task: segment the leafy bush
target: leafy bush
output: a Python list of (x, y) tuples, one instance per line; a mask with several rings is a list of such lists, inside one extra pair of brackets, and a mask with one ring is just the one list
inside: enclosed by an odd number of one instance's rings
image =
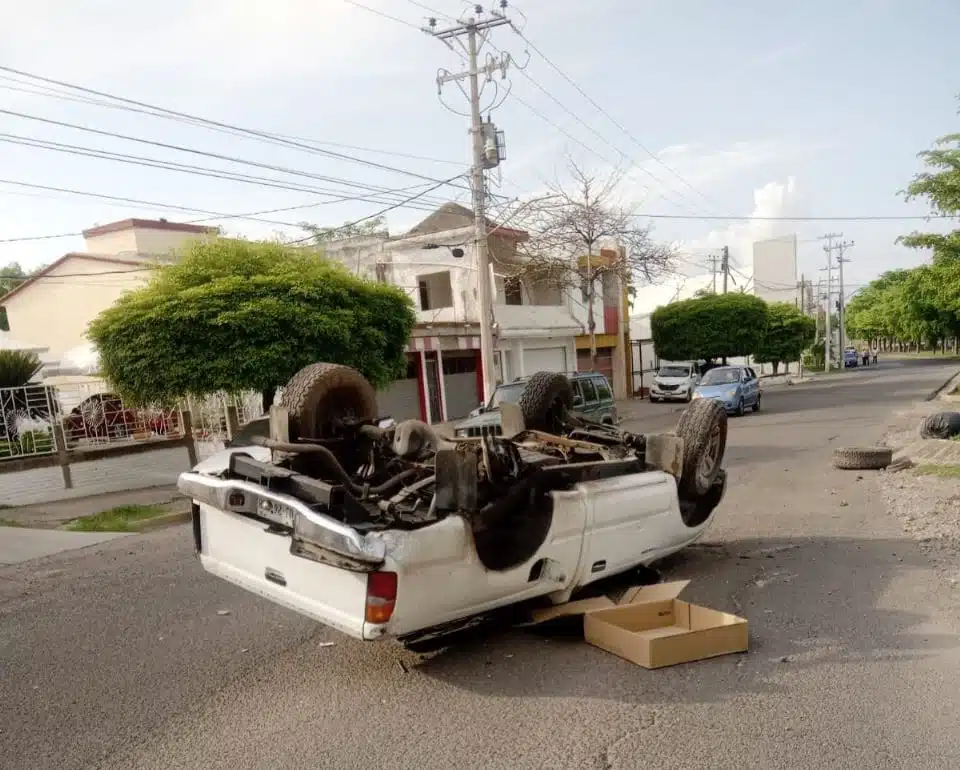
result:
[(0, 350), (0, 388), (15, 388), (24, 386), (34, 377), (41, 367), (40, 359), (35, 353), (16, 350)]
[(99, 351), (101, 373), (132, 403), (169, 403), (184, 396), (252, 390), (271, 394), (303, 366), (323, 360), (355, 367), (377, 386), (385, 385), (406, 369), (404, 350), (415, 320), (411, 299), (401, 289), (357, 278), (337, 263), (326, 260), (320, 254), (273, 243), (220, 239), (193, 243), (178, 263), (158, 269), (148, 286), (127, 294), (93, 321), (87, 334)]
[(655, 348), (660, 358), (673, 361), (709, 359), (751, 355), (758, 346), (767, 325), (767, 305), (761, 298), (737, 292), (674, 302), (656, 309), (651, 317), (651, 330)]

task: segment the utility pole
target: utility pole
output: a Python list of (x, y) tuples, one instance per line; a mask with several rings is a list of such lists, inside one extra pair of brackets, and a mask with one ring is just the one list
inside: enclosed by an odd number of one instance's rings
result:
[(712, 278), (713, 294), (715, 295), (717, 292), (717, 268), (718, 256), (715, 254), (711, 254), (710, 256), (712, 271)]
[[(842, 356), (846, 346), (845, 321), (845, 294), (843, 272), (843, 264), (852, 260), (845, 259), (843, 255), (846, 250), (855, 245), (853, 241), (842, 241), (834, 244), (835, 239), (843, 238), (843, 233), (831, 233), (823, 236), (819, 239), (827, 241), (823, 248), (827, 255), (828, 265), (828, 287), (830, 283), (829, 278), (834, 252), (837, 252), (839, 288), (838, 311), (839, 343), (839, 348)], [(828, 289), (828, 313), (832, 296)]]
[(843, 264), (852, 260), (843, 258), (844, 251), (854, 245), (853, 241), (848, 242), (844, 241), (836, 245), (837, 252), (837, 259), (839, 271), (839, 317), (840, 347), (841, 351), (845, 350), (846, 343), (845, 322), (846, 315), (845, 306), (845, 295), (843, 271)]
[(479, 77), (482, 73), (488, 81), (498, 69), (504, 78), (510, 62), (509, 54), (503, 54), (499, 61), (489, 58), (487, 64), (478, 68), (478, 56), (489, 31), (497, 27), (512, 23), (501, 11), (489, 10), (489, 18), (477, 19), (485, 10), (479, 4), (474, 6), (475, 15), (462, 22), (442, 30), (437, 30), (435, 17), (428, 20), (429, 27), (423, 30), (452, 47), (451, 41), (456, 41), (468, 56), (468, 69), (457, 74), (442, 70), (437, 78), (438, 92), (446, 82), (468, 80), (471, 111), (472, 159), (471, 180), (477, 262), (481, 362), (483, 386), (483, 402), (488, 402), (496, 386), (494, 351), (494, 323), (490, 265), (485, 208), (486, 200), (485, 169), (497, 166), (500, 159), (498, 134), (491, 123), (484, 123), (481, 116), (481, 90)]
[(721, 261), (721, 265), (723, 273), (723, 293), (726, 294), (728, 289), (729, 265), (729, 248), (724, 245)]
[(832, 234), (822, 237), (828, 241), (828, 244), (823, 247), (827, 257), (827, 264), (825, 269), (827, 273), (827, 285), (825, 307), (825, 338), (824, 342), (825, 346), (825, 371), (829, 371), (831, 367), (831, 352), (832, 342), (831, 319), (832, 285), (832, 239), (839, 236)]

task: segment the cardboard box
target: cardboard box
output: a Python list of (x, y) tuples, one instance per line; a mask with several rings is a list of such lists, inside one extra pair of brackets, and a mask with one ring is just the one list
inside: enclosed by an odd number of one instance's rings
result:
[(535, 624), (543, 623), (563, 617), (582, 615), (585, 640), (591, 644), (648, 669), (654, 669), (748, 650), (748, 623), (746, 619), (686, 602), (677, 598), (691, 581), (677, 581), (648, 586), (637, 586), (627, 589), (617, 602), (604, 596), (581, 600), (536, 611), (532, 617)]
[(748, 622), (743, 618), (686, 602), (677, 598), (690, 581), (678, 581), (630, 589), (618, 605), (584, 612), (584, 636), (589, 643), (648, 669), (654, 669), (748, 650)]

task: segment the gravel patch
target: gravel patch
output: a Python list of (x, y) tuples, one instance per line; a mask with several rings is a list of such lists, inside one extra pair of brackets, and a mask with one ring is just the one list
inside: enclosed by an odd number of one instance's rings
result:
[[(915, 468), (894, 472), (883, 472), (878, 475), (878, 484), (888, 511), (899, 519), (905, 531), (917, 540), (936, 568), (953, 587), (960, 587), (960, 482), (955, 478), (946, 478), (929, 475), (917, 475)], [(924, 417), (945, 407), (942, 401), (918, 403), (914, 408), (896, 413), (882, 442), (896, 451), (919, 441), (919, 425)]]

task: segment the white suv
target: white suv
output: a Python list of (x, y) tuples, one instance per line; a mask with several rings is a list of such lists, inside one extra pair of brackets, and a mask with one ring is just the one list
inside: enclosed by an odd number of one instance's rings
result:
[(650, 402), (674, 400), (689, 402), (700, 380), (695, 363), (674, 363), (662, 365), (655, 377), (649, 392)]

